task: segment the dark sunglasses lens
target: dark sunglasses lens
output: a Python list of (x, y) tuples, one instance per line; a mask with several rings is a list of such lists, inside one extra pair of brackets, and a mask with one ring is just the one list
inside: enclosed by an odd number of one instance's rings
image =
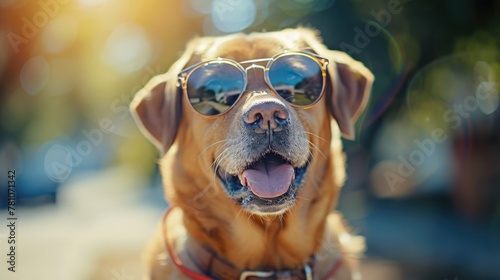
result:
[(270, 67), (268, 74), (269, 74), (269, 81), (276, 92), (283, 98), (290, 103), (299, 106), (307, 106), (316, 102), (320, 97), (323, 90), (323, 80), (322, 69), (316, 61), (309, 57), (301, 55), (286, 55), (276, 59)]
[(228, 110), (236, 101), (243, 91), (244, 83), (244, 75), (240, 69), (230, 63), (222, 62), (214, 62), (202, 66), (193, 71), (189, 77), (187, 83), (187, 93), (189, 101), (193, 108), (198, 112), (206, 116), (211, 116), (218, 115)]

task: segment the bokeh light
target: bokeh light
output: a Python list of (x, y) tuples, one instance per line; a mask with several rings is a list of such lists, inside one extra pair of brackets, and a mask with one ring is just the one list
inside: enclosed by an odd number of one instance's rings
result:
[(45, 154), (44, 161), (44, 168), (47, 175), (50, 179), (56, 182), (63, 182), (67, 180), (71, 174), (72, 170), (72, 160), (71, 155), (65, 147), (57, 142), (50, 141), (41, 147), (41, 152)]
[(76, 19), (68, 15), (57, 17), (50, 21), (44, 29), (42, 34), (43, 38), (43, 43), (46, 50), (50, 53), (59, 53), (67, 49), (74, 41), (77, 36), (78, 28)]
[(27, 94), (32, 95), (38, 94), (40, 92), (45, 88), (49, 79), (50, 73), (50, 69), (46, 59), (42, 56), (35, 56), (27, 61), (23, 66), (20, 72), (20, 83), (23, 89)]
[(253, 0), (241, 1), (243, 0), (234, 0), (230, 1), (226, 0), (214, 0), (212, 3), (212, 19), (214, 24), (216, 28), (223, 32), (229, 33), (238, 32), (243, 30), (252, 25), (255, 20), (256, 14), (256, 6)]
[(152, 54), (152, 48), (148, 37), (143, 28), (139, 25), (126, 23), (116, 28), (109, 37), (103, 52), (103, 60), (117, 69), (116, 70), (128, 73), (136, 71), (146, 66), (150, 59)]

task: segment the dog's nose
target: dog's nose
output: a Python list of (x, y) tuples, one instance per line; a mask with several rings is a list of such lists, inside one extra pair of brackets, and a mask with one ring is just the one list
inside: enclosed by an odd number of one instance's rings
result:
[(271, 99), (267, 99), (258, 101), (250, 106), (243, 115), (243, 120), (246, 125), (251, 127), (255, 129), (259, 129), (263, 131), (271, 130), (276, 131), (285, 126), (289, 123), (289, 113), (286, 107), (283, 103), (278, 100)]

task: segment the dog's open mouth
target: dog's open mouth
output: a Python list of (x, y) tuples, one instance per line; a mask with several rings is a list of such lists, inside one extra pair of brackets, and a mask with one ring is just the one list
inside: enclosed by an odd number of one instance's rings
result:
[(270, 152), (252, 164), (245, 170), (238, 175), (240, 182), (243, 186), (248, 186), (254, 194), (261, 198), (275, 198), (285, 193), (288, 189), (295, 176), (295, 172), (293, 166), (280, 156)]
[(229, 197), (233, 199), (240, 204), (245, 210), (260, 214), (278, 214), (282, 213), (291, 207), (295, 202), (297, 192), (300, 187), (308, 166), (307, 162), (304, 166), (298, 167), (294, 167), (291, 162), (284, 157), (274, 152), (269, 152), (264, 154), (238, 174), (227, 174), (220, 167), (216, 172), (225, 187)]

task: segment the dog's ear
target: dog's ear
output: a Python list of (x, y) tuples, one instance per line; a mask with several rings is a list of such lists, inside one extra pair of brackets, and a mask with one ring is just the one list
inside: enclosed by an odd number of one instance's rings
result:
[(130, 105), (130, 109), (135, 120), (142, 133), (159, 149), (162, 155), (166, 152), (173, 143), (181, 117), (181, 95), (175, 85), (177, 80), (167, 73), (152, 78), (145, 87), (138, 91), (135, 96)]
[(374, 78), (373, 74), (360, 62), (353, 59), (347, 54), (343, 52), (327, 50), (325, 54), (320, 54), (329, 59), (328, 72), (332, 92), (326, 96), (331, 112), (338, 124), (342, 134), (345, 138), (353, 140), (355, 137), (355, 129), (354, 124), (365, 108), (368, 102)]
[(347, 54), (343, 52), (329, 50), (319, 41), (315, 32), (308, 29), (302, 29), (304, 41), (318, 54), (329, 60), (328, 70), (329, 84), (327, 87), (327, 101), (330, 111), (337, 122), (343, 136), (351, 140), (355, 138), (355, 130), (354, 125), (359, 116), (365, 108), (368, 102), (374, 77), (372, 73), (360, 62), (353, 59)]
[(196, 44), (193, 40), (188, 46), (184, 53), (170, 68), (167, 73), (153, 77), (146, 86), (137, 92), (130, 105), (131, 112), (138, 126), (143, 134), (158, 148), (162, 155), (166, 153), (170, 147), (174, 142), (181, 119), (182, 111), (182, 94), (181, 90), (177, 85), (177, 75), (183, 69), (190, 59), (193, 53)]

